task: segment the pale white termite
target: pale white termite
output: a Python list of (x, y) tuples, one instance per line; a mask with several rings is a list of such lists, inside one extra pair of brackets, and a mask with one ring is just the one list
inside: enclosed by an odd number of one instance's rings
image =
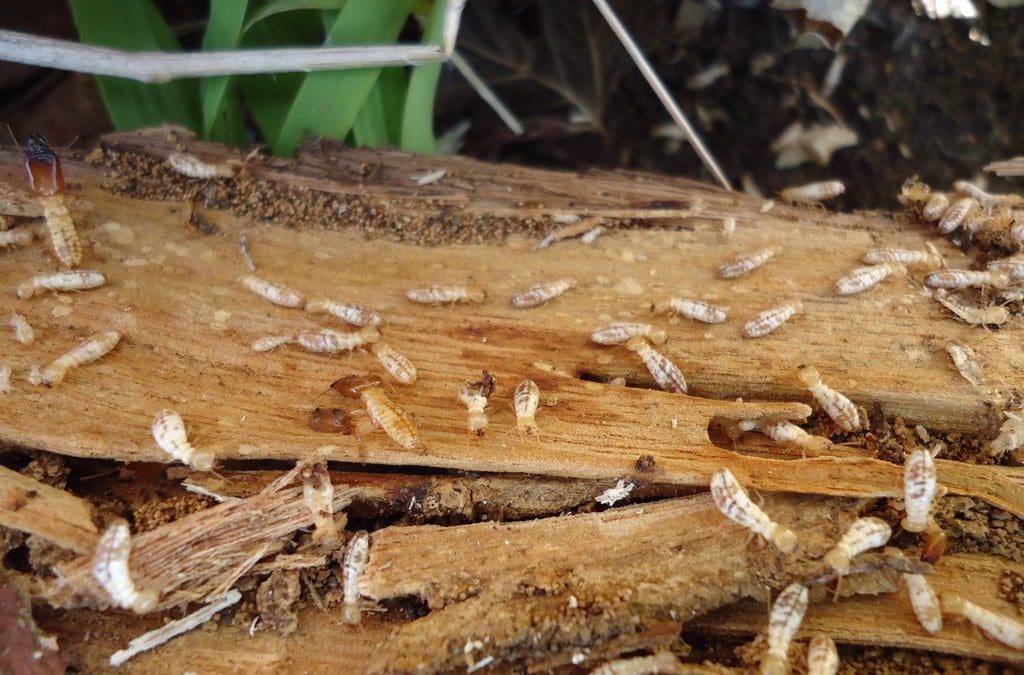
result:
[(69, 369), (74, 368), (96, 361), (114, 349), (121, 339), (121, 334), (116, 331), (107, 331), (93, 336), (89, 340), (59, 357), (42, 370), (39, 376), (39, 382), (45, 386), (49, 387), (61, 382)]
[(857, 268), (847, 275), (836, 281), (835, 286), (838, 295), (850, 295), (860, 293), (873, 287), (893, 273), (903, 271), (903, 266), (893, 263), (883, 263), (870, 266)]
[(946, 345), (946, 349), (954, 365), (963, 378), (976, 386), (982, 384), (985, 378), (984, 367), (984, 361), (980, 355), (968, 345), (958, 340), (949, 340)]
[(35, 339), (35, 333), (32, 327), (24, 316), (15, 312), (10, 319), (9, 324), (13, 331), (16, 340), (20, 343), (24, 345), (32, 344)]
[(467, 408), (468, 413), (467, 422), (467, 428), (471, 432), (483, 437), (489, 421), (484, 411), (490, 397), (493, 393), (495, 386), (495, 378), (487, 371), (483, 371), (482, 380), (477, 382), (465, 382), (461, 384), (458, 393), (458, 398)]
[(517, 292), (510, 297), (512, 305), (519, 308), (529, 308), (541, 305), (561, 295), (574, 286), (576, 282), (568, 278), (536, 284), (525, 290)]
[(976, 200), (968, 197), (956, 201), (945, 210), (939, 220), (937, 227), (939, 231), (944, 234), (949, 234), (957, 229), (974, 213), (978, 210), (979, 206)]
[(214, 463), (214, 453), (210, 451), (199, 451), (189, 442), (184, 422), (179, 413), (169, 409), (164, 409), (157, 413), (152, 423), (152, 436), (159, 447), (174, 459), (199, 471), (211, 471)]
[(952, 269), (950, 270), (942, 270), (930, 273), (925, 279), (925, 284), (931, 287), (956, 290), (974, 287), (984, 287), (989, 286), (1000, 289), (1008, 286), (1011, 280), (1009, 274), (1003, 271), (990, 271)]
[(1001, 325), (1007, 322), (1010, 317), (1009, 309), (1000, 305), (980, 307), (969, 304), (959, 296), (948, 294), (944, 289), (938, 289), (931, 295), (934, 299), (956, 315), (961, 320), (974, 325)]
[(103, 285), (106, 280), (102, 273), (94, 271), (75, 270), (35, 276), (20, 284), (17, 289), (18, 297), (24, 299), (29, 298), (43, 291), (53, 291), (58, 292), (93, 289)]
[(667, 312), (673, 312), (686, 318), (714, 324), (726, 321), (727, 317), (727, 308), (721, 307), (702, 301), (685, 298), (671, 298), (665, 302), (652, 306), (652, 310), (658, 313)]
[(986, 265), (986, 270), (993, 271), (1004, 272), (1010, 276), (1011, 280), (1016, 281), (1020, 281), (1024, 280), (1024, 259), (1018, 258), (1008, 258), (1004, 259), (999, 259), (991, 261)]
[(0, 247), (7, 247), (22, 246), (31, 243), (33, 236), (29, 230), (23, 228), (6, 231), (0, 231)]
[(1024, 241), (1024, 221), (1018, 222), (1013, 225), (1010, 230), (1010, 234), (1013, 239), (1020, 242)]
[(1021, 414), (1024, 410), (1008, 411), (1003, 412), (1007, 418), (1001, 426), (999, 435), (989, 445), (988, 454), (995, 458), (999, 458), (1021, 446), (1024, 442), (1024, 418)]
[(354, 534), (346, 549), (342, 562), (343, 576), (343, 601), (344, 605), (343, 616), (343, 621), (348, 624), (358, 624), (361, 618), (359, 607), (359, 594), (358, 582), (369, 559), (369, 534), (365, 531), (361, 531)]
[(767, 635), (767, 650), (761, 662), (761, 675), (785, 675), (790, 672), (788, 654), (792, 640), (798, 630), (808, 606), (809, 598), (808, 588), (798, 583), (793, 583), (785, 588), (778, 596), (770, 611)]
[(618, 659), (609, 661), (590, 671), (590, 675), (648, 675), (684, 673), (686, 669), (675, 655), (667, 651), (660, 651), (652, 655)]
[(730, 279), (741, 277), (749, 273), (769, 261), (776, 254), (774, 250), (766, 248), (750, 254), (737, 257), (725, 263), (718, 269), (719, 278)]
[(252, 349), (257, 352), (267, 352), (290, 343), (294, 341), (295, 335), (278, 335), (276, 336), (268, 336), (255, 340), (252, 345)]
[(835, 675), (839, 666), (839, 655), (835, 643), (830, 637), (819, 635), (811, 639), (808, 650), (807, 667), (807, 675)]
[(11, 366), (4, 364), (0, 366), (0, 395), (9, 394), (12, 390), (10, 382), (13, 370)]
[(960, 194), (975, 199), (982, 205), (986, 207), (994, 207), (1007, 206), (1011, 207), (1024, 205), (1024, 197), (1014, 194), (996, 194), (988, 193), (972, 183), (964, 180), (959, 180), (954, 182), (953, 189)]
[(712, 476), (710, 483), (711, 496), (716, 506), (726, 517), (751, 530), (771, 542), (783, 552), (789, 553), (795, 550), (798, 538), (794, 532), (774, 522), (752, 501), (733, 475), (728, 469), (721, 469)]
[(796, 186), (784, 189), (780, 193), (780, 198), (786, 201), (800, 203), (811, 203), (822, 202), (842, 195), (845, 191), (845, 186), (841, 181), (835, 180), (816, 182), (800, 186)]
[(350, 351), (366, 345), (379, 341), (380, 334), (376, 327), (369, 326), (356, 331), (345, 333), (327, 329), (322, 329), (316, 332), (307, 332), (299, 333), (295, 336), (294, 343), (311, 352), (318, 353), (334, 353), (344, 351)]
[(432, 305), (463, 302), (468, 303), (480, 303), (486, 299), (486, 292), (482, 289), (460, 285), (451, 286), (433, 286), (408, 290), (406, 294), (407, 299), (415, 303)]
[(933, 193), (924, 204), (921, 214), (924, 219), (931, 222), (938, 221), (943, 215), (949, 206), (949, 197), (943, 193)]
[(732, 236), (736, 232), (737, 220), (735, 217), (727, 217), (723, 219), (723, 233), (728, 237)]
[(600, 225), (598, 225), (593, 227), (583, 234), (580, 239), (581, 242), (586, 245), (592, 245), (600, 236), (606, 232), (606, 228)]
[(513, 407), (516, 417), (518, 431), (527, 435), (535, 435), (538, 429), (535, 418), (539, 403), (540, 394), (538, 386), (532, 380), (528, 379), (520, 383), (515, 390), (513, 396)]
[(91, 572), (93, 577), (107, 593), (115, 606), (131, 610), (140, 614), (148, 612), (155, 607), (159, 599), (159, 593), (153, 590), (139, 591), (132, 580), (129, 567), (129, 559), (131, 552), (131, 535), (127, 523), (119, 521), (109, 525), (100, 538), (93, 556)]
[(634, 337), (645, 337), (655, 344), (663, 344), (667, 339), (666, 332), (644, 323), (617, 322), (594, 330), (591, 335), (591, 340), (596, 343), (606, 345), (622, 344)]
[(305, 296), (298, 291), (253, 275), (247, 275), (239, 278), (239, 282), (249, 290), (270, 302), (277, 305), (290, 308), (303, 308), (306, 302)]
[(423, 187), (440, 182), (448, 173), (448, 171), (444, 169), (440, 169), (416, 176), (409, 177), (416, 182), (418, 187)]
[(741, 420), (737, 426), (742, 431), (757, 431), (780, 443), (792, 444), (802, 449), (818, 453), (826, 452), (832, 448), (832, 443), (828, 438), (812, 435), (800, 427), (786, 420), (770, 419), (759, 419), (757, 420)]
[(799, 300), (792, 300), (781, 305), (762, 311), (749, 320), (744, 327), (744, 335), (752, 338), (761, 337), (770, 333), (777, 329), (802, 309), (804, 304)]
[(371, 350), (383, 367), (400, 383), (410, 385), (415, 383), (418, 375), (416, 367), (410, 360), (385, 343), (378, 342), (371, 345)]
[(844, 395), (828, 386), (823, 382), (819, 372), (811, 366), (803, 366), (798, 371), (798, 379), (812, 395), (817, 402), (833, 421), (842, 429), (849, 432), (861, 430), (861, 421), (857, 406)]
[(186, 153), (175, 152), (168, 155), (167, 160), (168, 165), (176, 172), (187, 177), (199, 179), (230, 178), (234, 176), (239, 164), (237, 160), (218, 163), (212, 163), (206, 162), (193, 155)]
[(851, 525), (841, 539), (825, 557), (825, 563), (831, 568), (843, 576), (849, 569), (851, 559), (862, 552), (884, 545), (891, 536), (891, 528), (886, 522), (876, 518), (858, 518)]
[[(594, 229), (596, 229), (592, 221), (585, 222), (581, 222), (577, 215), (573, 221), (560, 223), (564, 226), (552, 231), (539, 242), (535, 248), (537, 250), (546, 248), (556, 242), (566, 239), (582, 235)], [(557, 217), (555, 222), (560, 222)]]
[(912, 608), (921, 626), (928, 632), (934, 634), (942, 629), (942, 616), (938, 597), (925, 576), (921, 575), (904, 573), (902, 576), (907, 588)]
[(314, 528), (312, 538), (313, 542), (323, 542), (326, 546), (337, 547), (337, 526), (334, 520), (333, 511), (334, 488), (325, 461), (305, 467), (301, 473), (303, 485), (303, 495), (304, 503), (310, 512)]
[(901, 523), (904, 530), (915, 533), (923, 532), (933, 522), (930, 514), (933, 502), (938, 491), (936, 467), (931, 452), (923, 448), (916, 448), (906, 460), (903, 473), (904, 491), (904, 507), (906, 514)]
[(349, 324), (364, 327), (369, 326), (380, 327), (384, 322), (383, 317), (376, 311), (359, 305), (339, 302), (331, 300), (318, 300), (308, 302), (305, 308), (308, 312), (329, 314)]
[(973, 603), (957, 595), (948, 593), (941, 593), (941, 605), (944, 612), (965, 618), (993, 639), (1015, 649), (1024, 649), (1024, 623), (1012, 617), (989, 610)]
[(50, 235), (53, 252), (61, 264), (68, 267), (75, 267), (81, 264), (83, 257), (83, 248), (75, 225), (66, 207), (63, 194), (65, 183), (60, 160), (50, 148), (43, 137), (38, 134), (32, 134), (28, 140), (24, 154), (24, 162), (31, 188), (43, 208), (45, 223)]
[(633, 337), (626, 342), (626, 348), (638, 355), (642, 360), (659, 387), (669, 392), (687, 393), (687, 386), (684, 376), (676, 365), (668, 358), (653, 348), (644, 337)]

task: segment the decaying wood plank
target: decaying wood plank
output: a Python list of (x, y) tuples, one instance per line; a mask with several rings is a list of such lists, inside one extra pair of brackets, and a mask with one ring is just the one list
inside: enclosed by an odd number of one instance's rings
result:
[(45, 484), (4, 467), (0, 466), (0, 525), (37, 535), (54, 544), (82, 554), (92, 554), (100, 537), (93, 519), (94, 513), (91, 504), (65, 491)]

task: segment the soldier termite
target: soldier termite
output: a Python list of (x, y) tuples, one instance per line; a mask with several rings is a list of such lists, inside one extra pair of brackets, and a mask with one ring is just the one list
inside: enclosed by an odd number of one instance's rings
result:
[(862, 552), (884, 545), (891, 536), (891, 528), (886, 522), (876, 518), (858, 518), (851, 525), (841, 539), (825, 557), (825, 563), (831, 568), (843, 576), (849, 569), (851, 559)]
[(132, 610), (140, 615), (150, 611), (156, 606), (160, 595), (154, 590), (139, 591), (132, 580), (129, 568), (129, 559), (131, 552), (131, 535), (127, 523), (119, 521), (109, 525), (100, 538), (93, 556), (91, 572), (93, 577), (107, 593), (115, 606)]
[(31, 243), (33, 236), (29, 230), (23, 228), (6, 231), (0, 231), (0, 247), (6, 247), (23, 246)]
[(37, 383), (49, 387), (59, 383), (64, 379), (68, 370), (96, 361), (114, 349), (121, 338), (121, 333), (114, 331), (109, 331), (94, 335), (88, 341), (59, 357), (40, 372)]
[(343, 303), (330, 300), (317, 300), (308, 302), (305, 307), (306, 311), (313, 313), (328, 314), (352, 325), (364, 327), (368, 326), (379, 327), (384, 323), (383, 317), (374, 310), (355, 304)]
[(989, 444), (988, 455), (997, 459), (1019, 448), (1024, 442), (1024, 418), (1021, 414), (1024, 410), (1008, 411), (1003, 412), (1007, 418), (1001, 426), (999, 435)]
[(511, 296), (511, 304), (518, 308), (529, 308), (541, 305), (561, 295), (574, 286), (576, 281), (566, 279), (551, 281), (536, 284), (525, 290), (516, 293)]
[(165, 409), (157, 413), (152, 423), (152, 436), (159, 447), (174, 459), (199, 471), (212, 471), (214, 460), (214, 453), (209, 451), (199, 451), (192, 446), (188, 439), (183, 419), (176, 411)]
[(20, 284), (17, 289), (18, 298), (27, 299), (43, 291), (63, 292), (68, 291), (93, 289), (103, 285), (106, 280), (103, 274), (95, 271), (75, 270), (35, 276)]
[(417, 370), (410, 360), (386, 344), (378, 342), (372, 345), (370, 349), (378, 359), (382, 366), (400, 383), (410, 385), (415, 383), (417, 379)]
[(893, 273), (903, 271), (902, 265), (893, 263), (885, 263), (864, 267), (856, 268), (849, 274), (836, 281), (835, 286), (838, 295), (850, 295), (860, 293), (873, 287)]
[(316, 332), (308, 332), (298, 333), (294, 339), (294, 343), (311, 352), (318, 353), (335, 353), (343, 351), (349, 351), (379, 341), (380, 333), (375, 327), (369, 326), (353, 332), (344, 333), (328, 329), (322, 329)]
[(932, 455), (926, 448), (916, 448), (905, 461), (903, 474), (904, 490), (904, 506), (906, 514), (901, 523), (904, 530), (915, 533), (922, 532), (932, 524), (931, 511), (933, 502), (938, 490), (936, 469)]
[(948, 544), (948, 537), (942, 529), (934, 524), (925, 530), (921, 559), (923, 562), (934, 565), (940, 560), (944, 553)]
[(977, 201), (972, 198), (964, 198), (956, 201), (944, 211), (938, 222), (937, 229), (944, 234), (949, 234), (957, 229), (974, 213), (978, 210), (979, 206)]
[(458, 398), (468, 409), (467, 428), (471, 432), (483, 437), (488, 421), (484, 410), (488, 402), (488, 398), (493, 394), (496, 382), (494, 377), (484, 369), (481, 381), (475, 382), (463, 382), (458, 391)]
[(24, 345), (28, 345), (33, 343), (35, 339), (35, 332), (24, 316), (15, 312), (11, 317), (9, 324), (13, 331), (15, 339), (20, 343)]
[(845, 191), (845, 185), (839, 180), (830, 180), (786, 188), (780, 192), (780, 198), (786, 201), (798, 203), (813, 203), (822, 202), (842, 195)]
[(969, 304), (959, 296), (949, 294), (943, 289), (938, 289), (931, 294), (934, 299), (956, 315), (961, 320), (974, 325), (1001, 325), (1007, 322), (1010, 317), (1009, 310), (1002, 306), (992, 306), (978, 307)]
[(720, 267), (718, 271), (719, 278), (730, 279), (741, 277), (749, 273), (770, 260), (775, 255), (775, 251), (765, 248), (750, 254), (737, 257), (727, 262)]
[(452, 286), (433, 286), (408, 290), (406, 294), (407, 299), (415, 303), (433, 305), (455, 303), (482, 303), (486, 298), (486, 292), (478, 288), (460, 285)]
[(658, 386), (667, 391), (681, 393), (687, 393), (687, 386), (684, 376), (676, 365), (665, 356), (656, 350), (642, 337), (632, 337), (626, 343), (626, 348), (635, 353), (642, 359)]
[(290, 308), (301, 308), (305, 306), (306, 298), (301, 292), (253, 275), (247, 275), (239, 278), (239, 282), (249, 290), (270, 302), (277, 305)]
[(413, 450), (421, 446), (415, 422), (410, 414), (401, 408), (387, 397), (378, 379), (352, 375), (337, 380), (330, 386), (343, 395), (352, 398), (360, 398), (372, 423), (383, 430), (395, 443), (407, 450)]
[(167, 160), (168, 165), (176, 172), (186, 177), (198, 179), (230, 178), (234, 176), (240, 164), (239, 160), (233, 160), (217, 163), (206, 162), (191, 154), (175, 152), (168, 155)]
[(1024, 197), (1014, 194), (992, 194), (987, 192), (967, 181), (961, 180), (953, 182), (953, 188), (957, 193), (977, 200), (982, 206), (989, 207), (998, 207), (1002, 206), (1015, 207), (1024, 205)]
[(267, 352), (290, 343), (294, 341), (295, 335), (279, 335), (277, 336), (268, 336), (255, 340), (252, 345), (252, 349), (257, 352)]
[(721, 323), (727, 320), (727, 308), (719, 307), (702, 301), (684, 298), (671, 298), (664, 302), (656, 305), (652, 304), (651, 308), (655, 313), (673, 312), (686, 318), (712, 324)]
[(83, 257), (83, 248), (73, 221), (65, 205), (63, 194), (65, 183), (60, 160), (48, 145), (43, 136), (33, 133), (28, 139), (24, 155), (24, 163), (28, 176), (30, 187), (43, 207), (45, 222), (50, 235), (53, 252), (61, 264), (68, 267), (75, 267), (81, 264)]
[(0, 366), (0, 395), (10, 394), (11, 390), (10, 380), (13, 372), (11, 366), (4, 364)]
[(342, 564), (343, 574), (343, 601), (344, 605), (343, 616), (343, 621), (348, 624), (358, 624), (360, 620), (358, 581), (368, 561), (369, 551), (369, 534), (365, 531), (360, 531), (355, 534), (349, 542), (344, 555)]
[(921, 575), (904, 573), (902, 576), (907, 588), (912, 608), (921, 626), (928, 632), (934, 634), (942, 629), (942, 616), (938, 597), (925, 576)]
[(653, 328), (650, 324), (625, 322), (617, 322), (594, 330), (591, 335), (591, 340), (596, 343), (606, 345), (622, 344), (634, 337), (645, 337), (655, 344), (663, 344), (668, 339), (665, 331)]
[(766, 335), (777, 329), (802, 309), (804, 304), (799, 300), (792, 300), (776, 307), (770, 308), (759, 313), (747, 322), (744, 327), (744, 334), (748, 337), (754, 338)]
[(961, 341), (957, 340), (949, 340), (946, 345), (946, 349), (954, 365), (961, 376), (975, 386), (982, 384), (984, 380), (984, 360), (970, 347)]
[(753, 502), (728, 469), (721, 469), (712, 476), (710, 483), (711, 496), (716, 506), (725, 516), (770, 541), (785, 554), (795, 550), (798, 538), (794, 532), (774, 522)]
[(790, 672), (788, 654), (791, 642), (801, 624), (809, 602), (809, 589), (797, 582), (786, 587), (777, 597), (770, 613), (767, 635), (767, 650), (761, 662), (761, 675), (785, 675)]
[(982, 287), (989, 286), (1000, 289), (1005, 288), (1010, 284), (1010, 275), (1002, 271), (954, 270), (940, 270), (929, 274), (925, 279), (925, 284), (931, 287), (956, 290), (974, 287)]
[(807, 675), (835, 675), (839, 666), (839, 656), (835, 643), (830, 637), (819, 635), (811, 639), (808, 650), (807, 667)]
[(821, 407), (838, 426), (845, 431), (850, 432), (861, 430), (861, 422), (858, 409), (855, 404), (842, 394), (824, 384), (818, 371), (809, 365), (799, 368), (798, 379), (812, 395)]
[(942, 608), (945, 613), (961, 616), (979, 628), (990, 637), (1010, 647), (1017, 649), (1024, 649), (1024, 624), (1015, 618), (994, 612), (973, 603), (957, 595), (943, 592), (940, 599)]
[(921, 215), (926, 221), (933, 222), (940, 220), (950, 204), (948, 196), (943, 193), (935, 193), (930, 196), (924, 204), (921, 210)]
[(813, 436), (800, 427), (786, 420), (768, 419), (760, 419), (756, 420), (741, 420), (737, 426), (740, 431), (757, 431), (778, 442), (795, 445), (805, 451), (810, 451), (817, 454), (824, 453), (831, 449), (833, 444), (829, 439), (818, 436)]
[(331, 433), (352, 434), (352, 426), (350, 416), (343, 410), (339, 408), (326, 408), (316, 407), (311, 414), (308, 423), (309, 428), (314, 431), (325, 433)]
[(539, 402), (539, 387), (531, 380), (527, 379), (520, 383), (515, 390), (513, 396), (513, 407), (516, 417), (518, 431), (527, 435), (535, 435), (538, 429), (535, 418)]

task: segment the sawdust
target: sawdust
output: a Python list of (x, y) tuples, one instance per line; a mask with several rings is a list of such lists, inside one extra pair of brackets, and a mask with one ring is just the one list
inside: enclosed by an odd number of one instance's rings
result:
[(1014, 571), (1009, 570), (1005, 570), (999, 582), (999, 591), (1002, 598), (1016, 606), (1018, 613), (1024, 614), (1024, 576)]

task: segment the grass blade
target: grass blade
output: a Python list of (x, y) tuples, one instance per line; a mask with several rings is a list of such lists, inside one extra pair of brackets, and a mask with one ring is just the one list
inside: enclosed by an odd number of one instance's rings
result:
[[(239, 145), (246, 142), (244, 116), (236, 82), (229, 76), (203, 78), (198, 85), (202, 114), (202, 136), (207, 139)], [(211, 0), (209, 18), (202, 45), (203, 50), (224, 50), (237, 48), (241, 38), (242, 26), (249, 4), (248, 0)]]
[(377, 147), (388, 145), (397, 146), (400, 138), (402, 114), (407, 86), (406, 68), (384, 68), (381, 73), (376, 84), (367, 98), (357, 117), (352, 130), (356, 146)]
[[(407, 91), (401, 127), (400, 149), (408, 151), (429, 154), (434, 153), (435, 141), (433, 126), (435, 97), (442, 64), (438, 63), (413, 67)], [(423, 36), (423, 44), (440, 44), (442, 37), (446, 0), (436, 0)]]
[(348, 0), (272, 0), (254, 12), (245, 25), (242, 32), (247, 32), (257, 23), (274, 15), (299, 10), (341, 10)]

